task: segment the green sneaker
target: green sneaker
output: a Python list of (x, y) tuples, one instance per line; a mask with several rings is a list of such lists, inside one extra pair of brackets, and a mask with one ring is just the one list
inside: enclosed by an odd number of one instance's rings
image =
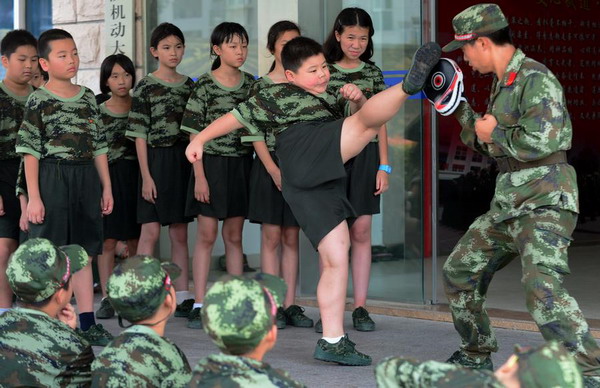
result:
[(374, 321), (370, 317), (368, 311), (362, 307), (358, 307), (353, 311), (352, 316), (353, 324), (354, 328), (358, 331), (364, 331), (366, 332), (375, 330), (375, 325)]
[(276, 322), (277, 328), (281, 330), (286, 328), (286, 316), (283, 307), (279, 307), (277, 310), (276, 317)]
[(305, 309), (297, 305), (290, 305), (285, 311), (286, 323), (292, 326), (299, 327), (303, 327), (308, 328), (313, 327), (314, 323), (312, 319), (308, 318), (304, 313)]
[(371, 357), (356, 350), (353, 342), (349, 340), (346, 333), (339, 342), (332, 344), (323, 339), (318, 340), (314, 353), (314, 358), (318, 360), (329, 362), (334, 362), (342, 365), (357, 366), (363, 366), (370, 365), (372, 361)]
[(412, 96), (422, 90), (427, 80), (432, 69), (439, 61), (441, 54), (441, 48), (436, 42), (428, 42), (419, 48), (415, 54), (411, 65), (403, 81), (402, 86), (403, 91)]
[(323, 333), (323, 331), (322, 322), (320, 318), (319, 319), (314, 327), (315, 332), (318, 333)]
[(201, 308), (195, 308), (189, 313), (187, 327), (193, 329), (203, 329), (203, 325), (201, 315)]
[(83, 331), (79, 329), (77, 329), (78, 334), (86, 340), (90, 345), (95, 346), (106, 346), (109, 342), (113, 340), (113, 335), (109, 332), (100, 324), (95, 324), (90, 327), (87, 331)]
[(490, 356), (489, 355), (477, 357), (470, 356), (461, 350), (457, 350), (459, 351), (454, 352), (451, 356), (446, 362), (452, 364), (457, 364), (472, 369), (481, 369), (493, 371), (493, 364)]
[(103, 298), (101, 302), (99, 309), (96, 311), (95, 315), (97, 319), (108, 319), (114, 317), (115, 313), (114, 309), (107, 298)]
[(181, 304), (177, 305), (176, 310), (174, 316), (177, 317), (185, 317), (187, 318), (192, 310), (195, 300), (193, 299), (185, 299)]

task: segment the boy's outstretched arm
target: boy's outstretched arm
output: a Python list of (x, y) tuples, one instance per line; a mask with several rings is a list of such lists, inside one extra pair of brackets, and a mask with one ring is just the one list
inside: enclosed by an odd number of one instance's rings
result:
[(215, 138), (220, 137), (243, 127), (243, 126), (232, 113), (227, 113), (216, 120), (195, 136), (186, 149), (186, 158), (192, 163), (202, 159), (203, 147), (205, 143)]

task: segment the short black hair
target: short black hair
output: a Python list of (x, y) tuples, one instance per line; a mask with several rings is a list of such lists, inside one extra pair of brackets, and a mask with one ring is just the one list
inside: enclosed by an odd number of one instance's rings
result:
[(372, 64), (374, 63), (369, 59), (373, 56), (374, 50), (372, 38), (374, 34), (374, 29), (372, 20), (369, 14), (363, 9), (355, 7), (350, 7), (342, 10), (336, 18), (333, 29), (326, 40), (323, 45), (326, 58), (329, 63), (334, 63), (339, 61), (345, 56), (335, 35), (336, 32), (341, 35), (346, 27), (358, 26), (359, 27), (368, 28), (369, 39), (364, 53), (358, 58), (362, 61)]
[[(244, 42), (248, 43), (249, 39), (246, 29), (240, 24), (232, 22), (223, 22), (215, 27), (211, 34), (210, 43), (211, 41), (210, 52), (210, 56), (216, 56), (216, 54), (213, 49), (213, 46), (219, 46), (225, 43), (231, 42), (231, 41), (235, 36), (239, 36)], [(210, 70), (215, 70), (219, 68), (221, 64), (220, 57), (217, 56), (214, 60)]]
[(59, 29), (51, 29), (43, 32), (40, 36), (38, 40), (38, 54), (41, 58), (48, 59), (48, 56), (51, 50), (50, 42), (57, 40), (69, 39), (74, 40), (71, 34), (65, 30)]
[(107, 80), (109, 79), (112, 73), (115, 64), (119, 65), (128, 73), (132, 76), (132, 88), (136, 82), (135, 67), (133, 63), (130, 58), (123, 54), (114, 54), (105, 58), (101, 65), (100, 74), (100, 90), (106, 94), (110, 93), (110, 89), (107, 84)]
[(299, 36), (289, 41), (284, 47), (281, 54), (282, 64), (285, 70), (289, 70), (293, 72), (296, 72), (308, 58), (316, 55), (323, 54), (323, 48), (319, 43), (312, 39), (307, 37)]
[[(509, 26), (508, 26), (489, 34), (483, 35), (480, 37), (486, 37), (490, 39), (494, 44), (500, 46), (507, 45), (514, 45), (512, 37), (512, 33)], [(471, 45), (477, 40), (474, 39), (466, 42)]]
[(37, 51), (37, 41), (33, 35), (28, 31), (21, 29), (17, 29), (8, 32), (3, 38), (0, 44), (0, 55), (8, 57), (14, 53), (19, 47), (24, 46), (33, 46)]
[(165, 22), (158, 25), (152, 32), (150, 40), (150, 47), (157, 49), (160, 41), (170, 36), (176, 36), (185, 46), (185, 39), (182, 31), (178, 27), (171, 23)]

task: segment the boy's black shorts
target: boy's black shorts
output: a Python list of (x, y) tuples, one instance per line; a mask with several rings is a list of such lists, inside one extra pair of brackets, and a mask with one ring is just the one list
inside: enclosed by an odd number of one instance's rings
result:
[(204, 172), (209, 186), (210, 203), (203, 203), (196, 200), (194, 194), (195, 177), (192, 170), (189, 179), (186, 202), (186, 216), (193, 216), (201, 215), (221, 220), (234, 217), (246, 217), (248, 213), (250, 172), (252, 165), (252, 155), (237, 157), (204, 154), (203, 159)]
[(344, 119), (331, 122), (307, 122), (294, 124), (276, 137), (276, 151), (282, 175), (283, 194), (301, 228), (313, 245), (317, 249), (320, 242), (329, 232), (342, 222), (346, 220), (353, 222), (356, 216), (347, 196), (346, 187), (346, 172), (341, 156), (340, 144), (342, 127)]
[(40, 224), (29, 223), (29, 238), (41, 237), (47, 238), (57, 245), (77, 244), (82, 246), (90, 256), (101, 254), (103, 245), (103, 224), (101, 210), (101, 203), (102, 191), (100, 179), (93, 161), (76, 161), (57, 159), (41, 159), (39, 165), (39, 185), (41, 198), (45, 209), (44, 223)]
[(132, 160), (120, 159), (109, 164), (109, 168), (114, 204), (113, 210), (111, 214), (104, 217), (104, 239), (116, 239), (121, 241), (140, 238), (141, 225), (137, 223), (136, 207), (137, 205), (137, 183), (139, 172), (139, 165), (137, 160)]
[(13, 159), (0, 160), (0, 195), (2, 198), (5, 215), (0, 216), (0, 238), (8, 238), (19, 241), (20, 232), (19, 225), (19, 221), (21, 214), (20, 204), (16, 194), (16, 184), (19, 167), (20, 158), (11, 158)]

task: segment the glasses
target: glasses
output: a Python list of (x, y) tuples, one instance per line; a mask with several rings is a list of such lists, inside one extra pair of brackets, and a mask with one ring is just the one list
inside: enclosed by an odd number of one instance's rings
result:
[(71, 275), (71, 262), (68, 256), (66, 255), (65, 254), (66, 264), (66, 270), (64, 274), (61, 279), (61, 283), (59, 285), (60, 287), (64, 287), (65, 283), (66, 284), (69, 279)]

